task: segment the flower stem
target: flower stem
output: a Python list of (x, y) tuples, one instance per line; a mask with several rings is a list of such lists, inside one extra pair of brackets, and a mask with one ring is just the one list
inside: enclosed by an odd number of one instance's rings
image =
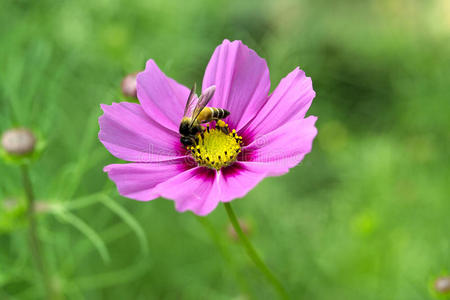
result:
[(233, 260), (232, 256), (223, 240), (222, 236), (217, 232), (212, 224), (206, 218), (195, 215), (195, 216), (198, 221), (204, 228), (208, 233), (213, 241), (215, 245), (219, 250), (221, 254), (230, 267), (233, 272), (234, 273), (238, 283), (240, 286), (242, 291), (248, 293), (248, 287), (246, 279), (242, 277), (237, 268)]
[(41, 252), (41, 246), (38, 238), (37, 229), (37, 224), (35, 216), (35, 209), (34, 205), (35, 201), (33, 190), (29, 174), (28, 168), (25, 164), (21, 166), (22, 179), (27, 201), (27, 216), (29, 223), (28, 230), (29, 228), (29, 238), (30, 248), (34, 262), (41, 276), (47, 295), (47, 299), (53, 299), (53, 293), (50, 281), (45, 264), (44, 258)]
[(286, 291), (279, 280), (275, 276), (270, 270), (259, 256), (249, 240), (242, 230), (234, 212), (229, 202), (225, 202), (224, 205), (231, 223), (236, 232), (244, 246), (248, 255), (259, 269), (265, 276), (266, 278), (273, 286), (278, 292), (281, 299), (290, 299)]

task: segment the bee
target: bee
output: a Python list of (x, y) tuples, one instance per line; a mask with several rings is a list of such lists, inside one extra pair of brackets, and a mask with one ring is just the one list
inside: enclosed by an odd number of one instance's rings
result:
[(208, 87), (198, 98), (195, 92), (196, 85), (195, 84), (191, 90), (188, 98), (186, 104), (183, 117), (180, 123), (179, 132), (181, 136), (180, 139), (181, 143), (186, 147), (194, 145), (196, 143), (198, 134), (203, 132), (206, 129), (200, 124), (208, 123), (214, 120), (215, 121), (228, 117), (230, 112), (221, 108), (207, 107), (207, 105), (213, 96), (215, 91), (215, 86)]

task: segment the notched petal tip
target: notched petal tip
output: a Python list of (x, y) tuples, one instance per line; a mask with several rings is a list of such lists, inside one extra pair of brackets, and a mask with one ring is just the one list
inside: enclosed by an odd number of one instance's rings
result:
[(223, 45), (233, 45), (238, 44), (240, 46), (246, 46), (244, 47), (249, 48), (241, 41), (243, 40), (234, 40), (224, 39), (220, 45), (218, 47), (222, 46)]
[(317, 123), (318, 117), (313, 115), (312, 115), (305, 118), (304, 121), (307, 122), (306, 124), (312, 127), (313, 131), (315, 132), (314, 137), (316, 136), (318, 131), (316, 125), (316, 121)]
[[(298, 120), (294, 120), (255, 140), (252, 144), (248, 145), (245, 150), (248, 154), (247, 161), (258, 166), (267, 168), (271, 176), (277, 176), (286, 172), (291, 168), (299, 164), (303, 159), (305, 155), (311, 152), (314, 140), (318, 132), (315, 126), (317, 116), (311, 116), (304, 119)], [(257, 141), (270, 141), (261, 144)]]
[(220, 189), (216, 182), (217, 172), (206, 168), (199, 167), (195, 167), (186, 171), (182, 172), (156, 187), (154, 191), (156, 193), (162, 197), (173, 200), (175, 203), (175, 209), (180, 212), (183, 212), (189, 210), (198, 215), (204, 216), (214, 210), (220, 201)]
[(136, 75), (136, 89), (138, 90), (142, 88), (142, 80), (145, 78), (143, 78), (146, 74), (148, 72), (152, 71), (152, 69), (156, 67), (159, 71), (159, 68), (155, 61), (156, 60), (150, 59), (148, 60), (147, 60), (145, 65), (145, 69), (140, 72), (139, 71)]
[(106, 110), (109, 106), (110, 108), (110, 105), (104, 104), (100, 104), (100, 107), (103, 112), (105, 112), (105, 108)]
[(223, 169), (220, 179), (221, 195), (220, 202), (229, 202), (235, 199), (242, 198), (244, 197), (254, 188), (266, 177), (269, 175), (267, 171), (264, 167), (256, 167), (244, 162), (236, 162), (235, 164), (227, 168)]
[(148, 116), (139, 104), (126, 102), (121, 102), (102, 106), (104, 114), (100, 116), (98, 120), (100, 129), (98, 135), (100, 141), (112, 155), (123, 160), (133, 162), (168, 161), (185, 155), (176, 148), (179, 143), (179, 135), (169, 130)]
[(100, 104), (100, 107), (103, 112), (103, 114), (99, 116), (99, 120), (102, 116), (103, 117), (108, 113), (113, 113), (113, 111), (112, 110), (116, 108), (120, 108), (120, 106), (126, 104), (124, 105), (131, 103), (133, 106), (135, 103), (128, 102), (124, 101), (126, 102), (113, 102), (110, 104)]
[(147, 115), (155, 119), (160, 124), (174, 132), (178, 132), (179, 122), (183, 115), (183, 109), (189, 94), (190, 90), (186, 87), (168, 76), (160, 69), (154, 60), (151, 59), (147, 61), (145, 70), (137, 75), (137, 97)]
[(104, 167), (104, 171), (107, 172), (108, 176), (116, 185), (119, 192), (122, 196), (140, 201), (147, 201), (152, 200), (160, 196), (156, 189), (158, 185), (163, 183), (180, 174), (183, 168), (183, 159), (178, 159), (176, 163), (161, 162), (147, 163), (138, 163), (112, 164)]
[[(147, 59), (145, 70), (144, 72), (153, 67), (156, 66), (157, 66), (157, 65), (154, 59), (149, 59), (148, 61)], [(142, 72), (140, 72), (139, 74), (144, 73)]]
[(217, 86), (212, 102), (212, 106), (222, 108), (232, 112), (228, 119), (229, 124), (238, 131), (250, 121), (265, 103), (270, 87), (269, 71), (265, 59), (261, 58), (256, 52), (248, 47), (240, 41), (234, 41), (224, 40), (215, 50), (207, 66), (203, 80), (202, 86), (205, 88), (213, 85)]
[(218, 201), (215, 205), (216, 206), (211, 206), (206, 209), (200, 209), (196, 207), (184, 207), (177, 204), (177, 202), (175, 202), (175, 209), (176, 211), (181, 213), (185, 212), (190, 211), (194, 214), (198, 216), (204, 217), (211, 213), (217, 207), (219, 203)]

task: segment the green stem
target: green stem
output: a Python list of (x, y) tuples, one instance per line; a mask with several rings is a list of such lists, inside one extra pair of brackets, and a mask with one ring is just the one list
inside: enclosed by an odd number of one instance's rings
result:
[(198, 221), (204, 228), (209, 234), (215, 245), (218, 249), (234, 273), (238, 283), (240, 286), (242, 291), (248, 293), (248, 287), (246, 279), (242, 277), (234, 262), (231, 254), (228, 250), (227, 246), (224, 242), (222, 236), (218, 234), (213, 225), (206, 218), (195, 215), (195, 216)]
[(247, 253), (252, 260), (259, 269), (265, 276), (267, 280), (271, 283), (278, 293), (281, 299), (290, 299), (286, 291), (279, 280), (275, 276), (270, 270), (259, 256), (249, 240), (242, 230), (234, 212), (229, 202), (225, 202), (224, 205), (231, 223), (244, 246)]
[(27, 203), (27, 216), (29, 223), (29, 236), (30, 248), (34, 262), (41, 276), (47, 295), (47, 299), (53, 299), (53, 292), (51, 286), (50, 280), (45, 266), (44, 258), (41, 252), (41, 246), (38, 238), (37, 229), (37, 224), (35, 214), (35, 200), (32, 186), (29, 174), (28, 166), (24, 165), (21, 166), (22, 178), (23, 184), (26, 195)]

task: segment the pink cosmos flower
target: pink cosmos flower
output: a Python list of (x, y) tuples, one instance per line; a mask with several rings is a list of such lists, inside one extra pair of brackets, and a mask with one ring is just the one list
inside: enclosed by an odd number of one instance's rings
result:
[(269, 96), (270, 82), (267, 62), (241, 42), (224, 40), (215, 50), (204, 74), (202, 90), (215, 85), (215, 92), (208, 106), (226, 109), (231, 113), (225, 120), (229, 131), (212, 126), (192, 149), (185, 149), (180, 141), (179, 126), (190, 90), (164, 74), (152, 59), (147, 62), (145, 70), (137, 75), (137, 94), (140, 104), (123, 102), (110, 105), (101, 105), (104, 113), (99, 119), (100, 128), (99, 139), (112, 155), (132, 163), (107, 165), (104, 170), (115, 183), (121, 195), (137, 200), (148, 201), (160, 197), (174, 200), (176, 208), (180, 212), (190, 210), (199, 215), (206, 215), (216, 208), (219, 202), (227, 202), (244, 196), (265, 177), (282, 175), (298, 164), (311, 149), (313, 140), (317, 133), (314, 116), (304, 117), (315, 95), (310, 78), (297, 67), (283, 79)]

